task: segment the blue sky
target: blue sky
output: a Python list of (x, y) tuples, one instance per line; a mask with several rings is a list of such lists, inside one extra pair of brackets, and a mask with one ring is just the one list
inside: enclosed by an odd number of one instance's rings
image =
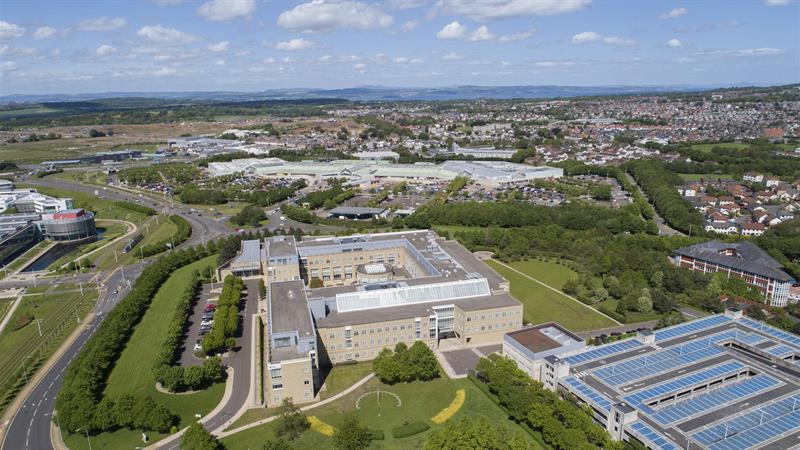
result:
[(373, 85), (397, 86), (506, 85), (663, 85), (772, 84), (800, 82), (800, 0), (724, 0), (702, 1), (598, 0), (337, 0), (290, 1), (286, 0), (3, 0), (0, 9), (0, 94), (212, 90), (255, 91), (276, 88), (311, 87), (328, 88)]

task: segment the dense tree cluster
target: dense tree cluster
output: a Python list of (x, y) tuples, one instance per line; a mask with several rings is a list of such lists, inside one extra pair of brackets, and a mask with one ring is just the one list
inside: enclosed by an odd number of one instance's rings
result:
[(328, 189), (309, 193), (300, 200), (300, 203), (305, 204), (307, 203), (309, 208), (314, 209), (322, 207), (326, 209), (331, 209), (345, 201), (355, 196), (357, 192), (355, 189), (345, 189), (338, 183), (336, 183)]
[(541, 432), (544, 441), (555, 450), (597, 449), (602, 448), (609, 450), (620, 448), (620, 444), (612, 440), (605, 430), (594, 423), (588, 413), (569, 401), (560, 399), (556, 393), (544, 389), (541, 383), (534, 381), (511, 360), (492, 354), (489, 359), (482, 358), (476, 368), (480, 379), (485, 381), (491, 393), (497, 396), (499, 402), (508, 412), (512, 420), (525, 424), (534, 430)]
[(171, 215), (169, 219), (177, 228), (174, 234), (170, 237), (149, 245), (143, 246), (140, 250), (139, 255), (142, 259), (165, 251), (176, 247), (186, 241), (191, 236), (192, 228), (188, 221), (181, 216), (177, 215)]
[(800, 280), (800, 218), (799, 218), (770, 227), (762, 236), (756, 238), (756, 243), (784, 266), (787, 272), (791, 274), (795, 279)]
[(116, 201), (112, 204), (117, 207), (123, 209), (135, 212), (149, 216), (155, 215), (156, 213), (155, 209), (139, 204), (123, 201)]
[(656, 234), (657, 230), (652, 222), (643, 220), (635, 204), (616, 209), (612, 209), (576, 202), (558, 207), (540, 206), (518, 201), (490, 203), (469, 201), (420, 208), (405, 220), (406, 225), (411, 228), (427, 229), (434, 225), (459, 225), (481, 227), (497, 226), (505, 228), (554, 224), (566, 229), (581, 230), (604, 230), (615, 234), (625, 232), (634, 233), (647, 232)]
[(244, 289), (244, 284), (241, 278), (230, 275), (225, 278), (214, 315), (214, 321), (211, 331), (203, 337), (202, 345), (203, 351), (207, 354), (214, 354), (232, 349), (235, 345), (235, 336), (239, 329), (239, 309), (241, 306), (242, 292)]
[(201, 286), (200, 273), (196, 271), (191, 274), (190, 280), (176, 303), (176, 308), (168, 329), (166, 339), (157, 355), (152, 368), (154, 379), (167, 389), (171, 391), (196, 390), (202, 389), (223, 379), (225, 374), (222, 368), (221, 358), (210, 358), (205, 360), (203, 366), (189, 366), (173, 365), (180, 355), (189, 318)]
[[(679, 173), (724, 174), (732, 174), (739, 177), (749, 171), (754, 171), (771, 174), (793, 180), (800, 177), (800, 159), (785, 154), (781, 147), (764, 140), (754, 140), (748, 141), (749, 147), (725, 145), (723, 142), (709, 150), (693, 147), (690, 142), (676, 150), (685, 157), (669, 164), (669, 168)], [(692, 162), (686, 161), (687, 157)]]
[(337, 450), (363, 450), (370, 446), (372, 439), (372, 433), (366, 428), (361, 426), (356, 417), (352, 414), (346, 414), (343, 419), (342, 424), (335, 432), (333, 436), (334, 445)]
[[(102, 410), (97, 406), (104, 400), (103, 393), (107, 378), (130, 336), (148, 308), (154, 295), (174, 270), (208, 255), (207, 249), (201, 248), (173, 252), (166, 256), (155, 260), (143, 270), (130, 291), (108, 315), (69, 366), (64, 377), (63, 385), (56, 399), (56, 408), (59, 413), (61, 427), (70, 433), (81, 427), (87, 427), (91, 431), (102, 431), (128, 426), (123, 417), (108, 413), (108, 409), (113, 409), (114, 399), (106, 399), (106, 410)], [(156, 425), (148, 425), (147, 429), (158, 430), (168, 429), (174, 422), (170, 415), (170, 420), (166, 420)], [(157, 409), (149, 406), (149, 410)]]
[[(171, 413), (167, 408), (148, 397), (135, 397), (129, 394), (124, 394), (118, 398), (104, 397), (97, 406), (92, 423), (88, 426), (100, 430), (112, 430), (120, 428), (127, 428), (131, 430), (167, 432), (177, 423), (178, 418)], [(58, 414), (62, 417), (61, 421), (63, 426), (63, 412), (59, 409)]]
[(284, 216), (292, 220), (303, 223), (314, 223), (318, 221), (318, 218), (309, 210), (305, 208), (286, 204), (281, 205), (281, 210)]
[(118, 172), (117, 176), (120, 180), (129, 184), (140, 186), (157, 184), (166, 182), (175, 187), (185, 186), (195, 180), (200, 173), (199, 169), (192, 164), (172, 163), (170, 164), (161, 164), (149, 166), (128, 168)]
[(193, 185), (189, 185), (180, 190), (179, 198), (181, 202), (188, 204), (214, 205), (227, 203), (228, 199), (223, 191), (216, 189), (201, 188)]
[(471, 449), (494, 450), (527, 450), (535, 448), (527, 442), (521, 434), (511, 434), (503, 426), (494, 426), (482, 417), (476, 423), (466, 417), (459, 421), (451, 420), (442, 428), (431, 433), (425, 443), (425, 450), (454, 450)]
[(690, 233), (694, 235), (701, 235), (705, 234), (703, 227), (703, 216), (688, 202), (683, 198), (677, 190), (677, 186), (683, 184), (683, 180), (676, 174), (667, 170), (663, 163), (655, 160), (640, 160), (628, 162), (627, 166), (636, 180), (653, 204), (655, 208), (664, 219), (669, 226), (685, 233)]
[(242, 210), (230, 217), (230, 222), (240, 226), (247, 225), (255, 227), (259, 226), (261, 221), (265, 220), (266, 216), (262, 208), (257, 206), (247, 205)]
[(274, 187), (267, 189), (254, 190), (248, 193), (248, 195), (242, 200), (254, 205), (264, 207), (270, 206), (289, 198), (298, 190), (307, 186), (305, 180), (300, 179), (292, 182), (289, 186), (283, 187)]
[(391, 384), (421, 380), (426, 381), (439, 377), (439, 367), (435, 356), (428, 346), (421, 341), (416, 341), (409, 349), (405, 343), (398, 343), (395, 347), (394, 352), (390, 349), (384, 348), (373, 361), (373, 370), (378, 378), (386, 384)]

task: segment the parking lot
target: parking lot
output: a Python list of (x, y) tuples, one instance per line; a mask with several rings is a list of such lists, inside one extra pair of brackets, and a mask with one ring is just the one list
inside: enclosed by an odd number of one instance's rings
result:
[[(181, 366), (199, 365), (202, 364), (203, 360), (194, 356), (193, 352), (195, 343), (200, 339), (200, 327), (204, 310), (209, 299), (216, 301), (218, 294), (211, 294), (211, 284), (204, 284), (201, 289), (198, 300), (195, 305), (191, 314), (188, 319), (188, 326), (180, 361)], [(214, 285), (218, 290), (221, 285), (218, 283)]]

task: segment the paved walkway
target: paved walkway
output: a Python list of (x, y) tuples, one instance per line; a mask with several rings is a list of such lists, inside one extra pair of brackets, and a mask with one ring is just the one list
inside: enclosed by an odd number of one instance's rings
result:
[[(137, 227), (134, 223), (126, 221), (115, 219), (103, 219), (96, 222), (105, 222), (120, 223), (125, 224), (128, 228), (127, 233), (121, 236), (116, 237), (103, 245), (85, 254), (78, 256), (73, 262), (77, 262), (92, 255), (101, 251), (105, 249), (109, 246), (121, 240), (131, 236), (138, 231)], [(67, 263), (61, 266), (63, 268), (71, 263)]]
[[(374, 373), (370, 373), (347, 389), (333, 396), (319, 402), (315, 403), (299, 408), (303, 412), (311, 410), (330, 403), (339, 399), (349, 394), (354, 391), (374, 377)], [(239, 432), (265, 424), (274, 420), (280, 416), (275, 415), (249, 424), (247, 424), (232, 430), (224, 431), (219, 429), (211, 431), (217, 438), (221, 439)]]
[(19, 267), (14, 270), (8, 276), (18, 275), (23, 270), (57, 245), (57, 242), (52, 242), (48, 245), (47, 245), (31, 256), (27, 252), (17, 258), (25, 258), (25, 262)]
[(1, 334), (9, 322), (15, 311), (21, 302), (24, 295), (20, 294), (16, 298), (7, 312), (3, 318), (2, 322), (0, 322), (0, 332)]
[(598, 310), (587, 305), (580, 301), (576, 298), (565, 293), (560, 290), (553, 287), (516, 269), (496, 259), (491, 260), (503, 266), (508, 269), (513, 271), (543, 286), (568, 298), (574, 301), (585, 308), (603, 316), (610, 320), (618, 325), (622, 326), (623, 324), (611, 317)]

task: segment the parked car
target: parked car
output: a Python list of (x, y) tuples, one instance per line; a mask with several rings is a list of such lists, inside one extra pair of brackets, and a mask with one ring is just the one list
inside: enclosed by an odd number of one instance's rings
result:
[(200, 336), (204, 336), (206, 334), (210, 331), (210, 328), (201, 328), (198, 333)]
[(194, 346), (194, 352), (198, 352), (198, 351), (202, 350), (202, 345), (200, 341), (198, 341)]

